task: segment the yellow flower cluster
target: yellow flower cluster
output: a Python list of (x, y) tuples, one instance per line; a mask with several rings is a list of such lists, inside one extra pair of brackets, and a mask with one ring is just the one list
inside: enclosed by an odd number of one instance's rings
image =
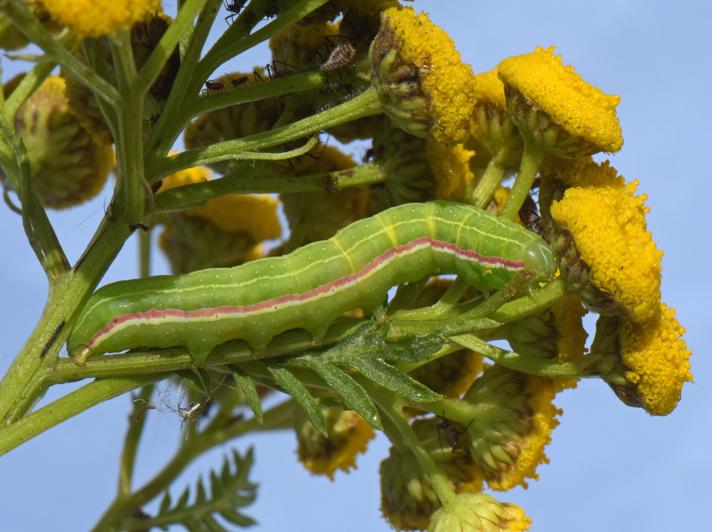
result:
[(562, 58), (554, 53), (555, 48), (538, 48), (532, 53), (511, 57), (501, 62), (498, 68), (499, 76), (505, 84), (520, 92), (538, 108), (550, 116), (553, 121), (574, 137), (580, 138), (595, 146), (601, 151), (614, 152), (619, 150), (623, 143), (621, 127), (616, 114), (616, 107), (621, 99), (617, 96), (608, 95), (581, 78), (572, 67), (563, 65)]
[(621, 348), (621, 357), (628, 370), (625, 374), (626, 379), (633, 385), (641, 405), (652, 415), (666, 415), (672, 411), (679, 401), (684, 383), (692, 380), (689, 359), (691, 353), (681, 336), (686, 332), (676, 319), (674, 310), (662, 304), (659, 319), (642, 324), (624, 320), (620, 330)]
[(446, 145), (458, 144), (466, 139), (469, 128), (469, 122), (474, 103), (473, 74), (470, 67), (462, 63), (453, 41), (446, 32), (431, 22), (425, 13), (418, 14), (412, 8), (394, 7), (385, 10), (382, 15), (384, 22), (395, 35), (398, 42), (397, 47), (403, 61), (416, 66), (420, 82), (420, 87), (427, 99), (432, 122), (430, 134), (439, 142)]
[(428, 162), (434, 177), (436, 197), (454, 201), (464, 201), (472, 185), (474, 176), (470, 168), (469, 163), (475, 152), (467, 149), (461, 144), (451, 147), (447, 147), (432, 139), (426, 139), (426, 151)]
[(619, 180), (612, 177), (608, 166), (600, 166), (601, 176), (589, 166), (589, 172), (579, 176), (579, 182), (611, 182), (614, 186), (576, 186), (567, 189), (562, 199), (551, 206), (551, 214), (554, 220), (571, 233), (580, 256), (590, 268), (594, 286), (609, 296), (624, 308), (634, 321), (641, 322), (654, 318), (659, 311), (661, 267), (662, 252), (658, 250), (646, 226), (645, 215), (648, 210), (644, 204), (646, 196), (635, 196), (637, 182), (621, 185)]
[[(233, 233), (246, 233), (253, 241), (258, 242), (279, 237), (281, 233), (281, 228), (277, 214), (278, 201), (267, 195), (252, 195), (230, 194), (208, 200), (204, 205), (181, 212), (185, 216), (202, 218), (209, 221), (223, 231)], [(209, 181), (212, 177), (211, 170), (203, 166), (180, 171), (164, 179), (160, 191), (164, 191), (184, 185)]]
[(54, 19), (70, 28), (79, 35), (85, 37), (97, 37), (108, 34), (120, 29), (128, 29), (134, 24), (148, 19), (154, 13), (161, 10), (161, 0), (125, 0), (121, 1), (109, 0), (42, 0), (47, 10)]

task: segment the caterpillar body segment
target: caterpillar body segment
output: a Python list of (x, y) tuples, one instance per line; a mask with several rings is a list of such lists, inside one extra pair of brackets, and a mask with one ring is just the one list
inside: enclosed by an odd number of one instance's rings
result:
[(83, 361), (87, 356), (141, 347), (156, 348), (184, 346), (199, 366), (214, 347), (229, 340), (242, 339), (258, 349), (265, 346), (273, 336), (289, 329), (301, 328), (320, 336), (335, 319), (352, 309), (360, 308), (367, 312), (382, 304), (390, 286), (441, 273), (458, 274), (474, 287), (486, 292), (503, 287), (519, 271), (527, 270), (540, 279), (550, 278), (556, 270), (552, 252), (540, 237), (516, 224), (471, 206), (450, 202), (437, 201), (401, 205), (349, 225), (330, 239), (307, 245), (286, 256), (261, 259), (232, 268), (207, 269), (184, 275), (170, 275), (112, 283), (97, 290), (90, 298), (78, 318), (68, 343), (69, 352)]

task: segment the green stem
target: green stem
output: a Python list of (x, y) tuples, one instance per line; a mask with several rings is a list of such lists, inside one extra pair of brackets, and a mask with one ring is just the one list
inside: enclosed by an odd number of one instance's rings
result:
[(299, 0), (289, 8), (279, 14), (277, 18), (262, 28), (244, 37), (244, 27), (241, 19), (234, 24), (222, 35), (199, 63), (195, 78), (202, 85), (215, 70), (222, 64), (243, 52), (274, 36), (306, 16), (330, 0)]
[(139, 393), (132, 398), (133, 402), (133, 408), (128, 417), (128, 426), (123, 445), (120, 461), (118, 493), (121, 497), (130, 495), (135, 464), (139, 443), (146, 423), (147, 415), (147, 409), (154, 391), (155, 386), (151, 384), (143, 387)]
[(0, 382), (0, 420), (9, 425), (25, 414), (43, 394), (49, 384), (42, 373), (56, 362), (60, 348), (67, 339), (73, 319), (80, 307), (94, 288), (121, 248), (129, 233), (128, 228), (122, 224), (112, 223), (106, 218), (89, 246), (73, 270), (57, 279), (50, 290), (46, 306), (41, 317), (27, 341)]
[(473, 335), (464, 335), (450, 336), (450, 339), (456, 342), (463, 347), (480, 353), (498, 364), (513, 370), (545, 377), (579, 377), (596, 375), (595, 367), (600, 356), (588, 356), (579, 362), (561, 362), (530, 356), (523, 355), (497, 347)]
[(472, 194), (472, 204), (480, 208), (487, 208), (498, 186), (505, 175), (506, 171), (503, 167), (498, 164), (499, 156), (496, 155), (490, 159), (484, 172), (478, 182)]
[(445, 507), (449, 505), (456, 496), (447, 476), (435, 462), (428, 452), (422, 445), (417, 435), (402, 415), (393, 398), (384, 394), (377, 393), (375, 398), (379, 407), (385, 415), (382, 420), (386, 434), (396, 447), (409, 449), (415, 457), (420, 467), (435, 491), (441, 503)]
[(185, 123), (193, 117), (205, 113), (236, 105), (283, 96), (289, 94), (317, 89), (323, 86), (326, 79), (325, 75), (319, 71), (310, 71), (298, 73), (258, 83), (253, 85), (209, 93), (198, 98), (194, 102), (187, 110), (185, 114)]
[(92, 530), (96, 532), (102, 532), (118, 529), (118, 523), (124, 516), (128, 516), (134, 511), (153, 499), (168, 487), (185, 468), (199, 456), (210, 449), (230, 440), (250, 432), (261, 432), (281, 429), (293, 426), (294, 408), (293, 402), (287, 401), (265, 412), (262, 425), (253, 418), (249, 420), (225, 425), (218, 427), (212, 425), (185, 442), (174, 456), (155, 477), (134, 493), (127, 497), (117, 497)]
[(500, 216), (510, 219), (515, 219), (518, 214), (520, 209), (531, 189), (544, 158), (545, 153), (537, 144), (525, 138), (524, 145), (524, 149), (519, 171), (506, 203), (501, 212)]
[(118, 101), (119, 95), (115, 88), (80, 61), (48, 31), (47, 31), (33, 15), (23, 0), (0, 0), (0, 11), (11, 20), (16, 27), (27, 36), (30, 41), (42, 49), (48, 56), (68, 70), (86, 86), (103, 99), (110, 103)]
[(0, 161), (14, 190), (19, 191), (19, 195), (22, 206), (22, 217), (24, 230), (32, 248), (51, 282), (69, 270), (69, 264), (60, 243), (43, 207), (32, 189), (32, 177), (29, 156), (23, 141), (12, 129), (4, 114), (0, 114), (0, 130), (6, 143), (10, 146), (15, 158), (15, 165), (11, 164), (7, 161), (4, 147), (0, 149), (3, 153), (0, 157)]
[(156, 380), (155, 376), (118, 379), (96, 380), (40, 409), (30, 416), (18, 421), (10, 428), (6, 428), (0, 432), (0, 457), (6, 453), (48, 429), (102, 402)]
[[(113, 377), (137, 375), (156, 375), (194, 368), (192, 359), (185, 349), (166, 349), (91, 358), (81, 367), (70, 359), (59, 359), (46, 376), (49, 383), (59, 383), (94, 377)], [(333, 324), (319, 344), (315, 346), (314, 337), (304, 330), (294, 330), (283, 333), (275, 337), (265, 350), (257, 353), (245, 343), (241, 341), (228, 342), (217, 347), (210, 355), (207, 362), (207, 367), (217, 367), (232, 364), (239, 364), (260, 359), (264, 359), (302, 352), (335, 343), (349, 335), (351, 331), (363, 321), (354, 320)]]
[(147, 164), (147, 173), (155, 180), (183, 169), (236, 158), (241, 152), (261, 150), (311, 135), (325, 129), (360, 118), (380, 113), (382, 109), (377, 93), (374, 88), (369, 88), (358, 96), (342, 104), (317, 114), (285, 126), (279, 127), (239, 139), (221, 142), (205, 147), (185, 151), (173, 157), (162, 159), (150, 159)]
[(129, 34), (125, 31), (120, 31), (113, 40), (111, 48), (118, 84), (121, 89), (121, 99), (118, 116), (118, 136), (116, 143), (120, 180), (118, 190), (121, 198), (118, 203), (119, 217), (128, 225), (136, 224), (143, 218), (147, 185), (144, 174), (143, 146), (142, 142), (144, 93), (139, 92), (137, 82), (137, 73)]
[(335, 191), (353, 187), (383, 182), (385, 175), (381, 167), (374, 164), (368, 164), (345, 170), (302, 176), (274, 177), (245, 177), (235, 174), (229, 174), (217, 180), (178, 187), (156, 195), (155, 202), (157, 212), (167, 212), (186, 209), (201, 205), (210, 199), (233, 193), (288, 193), (318, 191)]
[[(26, 74), (12, 93), (8, 98), (5, 104), (4, 110), (6, 119), (12, 123), (15, 115), (19, 109), (29, 97), (33, 94), (56, 67), (56, 62), (45, 60), (34, 66), (32, 70)], [(73, 48), (77, 41), (77, 37), (66, 29), (60, 36), (59, 40), (62, 45), (69, 49)]]
[[(181, 37), (181, 63), (164, 108), (172, 112), (162, 112), (158, 121), (151, 129), (144, 144), (147, 153), (153, 153), (164, 155), (172, 146), (175, 140), (184, 126), (183, 114), (182, 110), (190, 101), (196, 97), (202, 83), (195, 80), (195, 69), (220, 5), (221, 0), (209, 0), (199, 16), (195, 27), (190, 36), (190, 41), (186, 48), (184, 45), (185, 39)], [(250, 33), (251, 26), (245, 30)]]
[[(158, 77), (172, 54), (179, 40), (186, 34), (193, 33), (193, 22), (198, 14), (203, 10), (208, 0), (187, 0), (181, 7), (176, 17), (170, 25), (153, 51), (144, 64), (138, 77), (136, 90), (140, 94), (145, 95)], [(210, 8), (217, 12), (218, 6), (217, 2), (212, 0)]]

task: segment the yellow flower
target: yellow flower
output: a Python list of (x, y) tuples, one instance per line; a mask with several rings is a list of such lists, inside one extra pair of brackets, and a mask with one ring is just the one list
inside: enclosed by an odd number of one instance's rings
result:
[(15, 117), (15, 126), (28, 150), (34, 189), (45, 206), (57, 209), (67, 208), (84, 202), (97, 194), (102, 188), (115, 161), (112, 146), (95, 138), (81, 125), (68, 101), (65, 80), (57, 75), (46, 79), (40, 87), (19, 110)]
[(645, 410), (654, 415), (667, 415), (672, 411), (680, 400), (682, 388), (685, 382), (692, 381), (689, 359), (691, 353), (682, 337), (685, 331), (675, 317), (675, 310), (662, 304), (659, 318), (650, 323), (637, 323), (624, 319), (620, 329), (620, 339), (621, 355), (624, 365), (629, 369), (625, 373), (625, 377), (634, 396)]
[(70, 28), (79, 35), (85, 37), (98, 37), (122, 29), (127, 29), (137, 22), (144, 21), (156, 12), (161, 10), (161, 0), (125, 0), (121, 1), (109, 0), (42, 0), (47, 10), (54, 19)]
[[(165, 229), (160, 238), (161, 247), (167, 255), (175, 273), (184, 273), (208, 267), (233, 266), (254, 259), (259, 250), (255, 249), (259, 242), (280, 237), (281, 227), (277, 213), (278, 201), (267, 195), (252, 195), (230, 194), (208, 200), (201, 206), (168, 215), (165, 221)], [(212, 172), (207, 167), (196, 167), (177, 172), (164, 178), (159, 192), (162, 193), (173, 188), (207, 181), (212, 178)]]
[(474, 177), (469, 165), (470, 160), (475, 152), (467, 149), (461, 144), (451, 147), (445, 147), (430, 137), (426, 142), (426, 152), (429, 164), (433, 174), (435, 183), (435, 193), (437, 198), (458, 201), (464, 201), (471, 187)]
[(536, 469), (540, 463), (549, 463), (543, 449), (550, 443), (552, 430), (559, 424), (556, 416), (562, 412), (552, 404), (555, 392), (552, 382), (548, 379), (520, 373), (498, 366), (493, 366), (486, 370), (465, 395), (464, 400), (482, 410), (482, 414), (475, 417), (466, 429), (469, 440), (469, 448), (484, 474), (489, 486), (496, 490), (507, 490), (520, 484), (527, 488), (526, 478), (537, 478)]
[(271, 39), (269, 45), (272, 52), (273, 63), (277, 69), (283, 68), (298, 69), (317, 68), (326, 58), (325, 53), (329, 46), (326, 37), (338, 35), (339, 29), (338, 24), (322, 23), (324, 24), (292, 24)]
[(430, 135), (443, 145), (450, 146), (461, 143), (466, 139), (469, 131), (469, 123), (474, 103), (473, 92), (473, 74), (470, 67), (462, 62), (451, 38), (440, 28), (433, 24), (425, 14), (416, 14), (412, 8), (392, 7), (383, 11), (380, 31), (373, 42), (371, 53), (374, 82), (383, 103), (386, 114), (400, 127), (412, 134), (424, 138)]
[(514, 171), (518, 168), (522, 153), (522, 138), (517, 128), (507, 112), (504, 87), (496, 69), (474, 76), (474, 93), (475, 103), (471, 123), (471, 135), (465, 146), (474, 149), (475, 153), (472, 163), (476, 168), (483, 169), (487, 166), (491, 159), (495, 157), (498, 165), (510, 171)]
[(624, 178), (618, 174), (616, 169), (607, 161), (600, 163), (595, 162), (590, 156), (573, 159), (554, 159), (546, 161), (542, 173), (544, 177), (563, 183), (568, 187), (604, 187), (623, 188), (625, 184)]
[[(580, 297), (575, 294), (568, 294), (552, 306), (552, 312), (556, 337), (556, 349), (558, 360), (562, 362), (578, 362), (582, 357), (585, 350), (585, 343), (588, 335), (583, 325), (582, 318), (587, 312), (583, 306)], [(569, 388), (576, 388), (578, 378), (557, 378), (552, 381), (557, 392)]]
[[(571, 234), (580, 257), (590, 269), (591, 281), (594, 287), (623, 308), (634, 321), (641, 322), (654, 318), (659, 311), (661, 267), (662, 252), (657, 249), (651, 235), (646, 229), (645, 215), (648, 210), (644, 204), (646, 196), (635, 196), (637, 181), (623, 186), (589, 187), (575, 187), (567, 189), (562, 199), (551, 206), (551, 217)], [(584, 299), (591, 305), (592, 300)]]
[(428, 532), (521, 532), (529, 529), (531, 521), (520, 507), (511, 503), (502, 503), (488, 495), (480, 493), (460, 493), (449, 504), (434, 513), (428, 527)]
[(332, 407), (323, 409), (327, 425), (328, 439), (317, 432), (309, 421), (305, 420), (297, 427), (298, 451), (298, 458), (310, 472), (316, 475), (325, 475), (333, 480), (334, 474), (338, 469), (348, 472), (352, 468), (356, 468), (355, 461), (357, 455), (366, 451), (369, 442), (375, 434), (371, 426), (355, 412)]
[[(532, 107), (546, 115), (546, 122), (551, 121), (571, 138), (541, 139), (553, 149), (563, 149), (564, 156), (591, 154), (600, 151), (614, 152), (620, 149), (623, 142), (621, 128), (616, 112), (620, 97), (608, 95), (581, 78), (572, 67), (563, 65), (561, 57), (554, 54), (555, 47), (545, 48), (537, 47), (534, 52), (505, 59), (498, 67), (499, 76), (505, 84), (508, 104), (518, 125), (527, 135), (541, 134), (542, 124), (538, 123), (532, 130), (526, 107)], [(543, 136), (554, 134), (553, 129)]]
[[(398, 529), (413, 530), (426, 528), (431, 515), (440, 507), (441, 503), (431, 483), (410, 450), (391, 447), (388, 457), (382, 462), (380, 467), (382, 512), (387, 520)], [(417, 420), (411, 425), (423, 448), (428, 452), (435, 463), (447, 478), (452, 489), (457, 493), (481, 491), (483, 484), (483, 479), (481, 470), (473, 459), (465, 445), (461, 445), (460, 438), (465, 442), (464, 428), (458, 425), (446, 428), (441, 418), (431, 417)]]

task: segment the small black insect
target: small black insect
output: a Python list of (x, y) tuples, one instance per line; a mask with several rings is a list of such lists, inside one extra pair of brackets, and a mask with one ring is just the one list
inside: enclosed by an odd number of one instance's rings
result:
[(206, 80), (205, 85), (208, 90), (215, 91), (220, 91), (225, 89), (224, 85), (222, 80)]
[(224, 5), (229, 14), (224, 20), (230, 25), (234, 19), (242, 10), (246, 4), (248, 0), (227, 0)]
[(331, 72), (348, 66), (352, 64), (356, 55), (356, 49), (349, 41), (343, 41), (345, 42), (338, 43), (331, 51), (327, 59), (320, 66), (320, 70), (323, 72)]

